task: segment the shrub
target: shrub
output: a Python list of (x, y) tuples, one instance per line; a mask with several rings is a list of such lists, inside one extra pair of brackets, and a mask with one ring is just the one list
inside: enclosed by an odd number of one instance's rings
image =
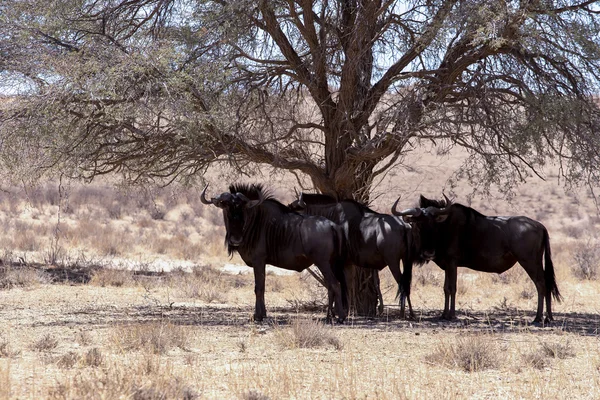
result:
[(184, 327), (161, 321), (146, 324), (124, 325), (117, 328), (113, 335), (114, 340), (119, 346), (129, 350), (136, 350), (145, 349), (155, 354), (163, 354), (175, 347), (186, 349), (189, 341), (189, 333)]
[(595, 238), (588, 238), (585, 242), (579, 243), (576, 247), (573, 255), (574, 261), (571, 266), (574, 276), (583, 280), (594, 280), (598, 278), (598, 271), (600, 267), (600, 241)]
[(78, 362), (80, 360), (80, 356), (78, 353), (71, 351), (58, 358), (57, 362), (56, 362), (59, 367), (65, 369), (70, 369), (74, 367)]
[(569, 341), (563, 343), (555, 342), (543, 342), (541, 345), (541, 349), (544, 354), (549, 357), (554, 358), (564, 359), (566, 358), (573, 357), (575, 354), (574, 350), (571, 345)]
[(50, 282), (47, 274), (39, 270), (26, 266), (22, 266), (0, 265), (0, 289), (10, 289), (16, 287), (30, 287), (38, 284)]
[(271, 399), (267, 396), (257, 391), (253, 390), (248, 390), (250, 391), (245, 392), (241, 395), (241, 399), (244, 400), (269, 400)]
[(496, 367), (499, 361), (497, 348), (493, 342), (483, 336), (477, 336), (461, 337), (454, 343), (440, 343), (434, 352), (426, 357), (427, 362), (434, 364), (461, 369), (467, 372), (475, 372)]
[(89, 350), (88, 351), (83, 359), (85, 365), (87, 366), (94, 367), (98, 367), (102, 364), (104, 360), (104, 356), (99, 348), (93, 348)]
[(133, 272), (129, 270), (118, 269), (110, 268), (100, 268), (102, 269), (95, 270), (90, 281), (90, 285), (105, 287), (109, 286), (120, 287), (134, 284)]
[(292, 323), (290, 328), (280, 330), (278, 333), (278, 338), (281, 345), (286, 348), (313, 348), (331, 345), (337, 350), (343, 349), (343, 344), (334, 332), (332, 328), (312, 319), (295, 319)]
[(58, 345), (58, 340), (53, 337), (52, 335), (48, 334), (47, 334), (33, 343), (32, 348), (33, 350), (41, 352), (45, 351), (49, 351), (55, 349)]
[(0, 358), (13, 358), (18, 356), (21, 352), (19, 351), (13, 350), (12, 347), (8, 341), (8, 340), (4, 339), (0, 339)]

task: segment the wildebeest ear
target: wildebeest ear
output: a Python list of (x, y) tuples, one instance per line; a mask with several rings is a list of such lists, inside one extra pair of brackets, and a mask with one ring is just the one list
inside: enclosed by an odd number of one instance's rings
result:
[(446, 215), (438, 215), (435, 217), (435, 221), (439, 223), (443, 222), (448, 218), (448, 214), (444, 214)]

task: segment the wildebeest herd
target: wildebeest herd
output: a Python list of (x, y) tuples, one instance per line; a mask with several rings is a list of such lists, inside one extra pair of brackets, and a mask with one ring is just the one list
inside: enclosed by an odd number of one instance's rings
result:
[[(299, 194), (298, 198), (287, 206), (277, 200), (259, 184), (237, 184), (229, 186), (230, 190), (208, 200), (206, 196), (208, 184), (201, 193), (201, 203), (214, 205), (222, 209), (226, 230), (226, 243), (229, 253), (238, 252), (246, 264), (254, 270), (256, 301), (254, 319), (260, 321), (267, 316), (264, 299), (266, 263), (288, 270), (301, 271), (314, 264), (323, 275), (329, 294), (328, 320), (337, 317), (337, 322), (344, 322), (348, 312), (348, 295), (345, 268), (351, 264), (364, 268), (381, 270), (388, 266), (398, 284), (402, 317), (405, 317), (405, 304), (408, 303), (409, 317), (414, 318), (410, 295), (413, 264), (422, 264), (431, 260), (445, 271), (444, 291), (445, 304), (441, 319), (455, 319), (457, 267), (461, 266), (484, 272), (503, 273), (519, 262), (537, 287), (538, 305), (534, 323), (542, 323), (544, 300), (546, 304), (546, 323), (553, 319), (551, 306), (552, 296), (558, 301), (562, 300), (555, 278), (547, 229), (541, 223), (524, 216), (506, 217), (486, 217), (472, 208), (450, 201), (444, 194), (444, 200), (433, 200), (420, 196), (419, 206), (397, 211), (399, 198), (392, 207), (392, 215), (379, 213), (354, 200), (340, 200), (321, 194)], [(399, 268), (402, 259), (403, 271)]]

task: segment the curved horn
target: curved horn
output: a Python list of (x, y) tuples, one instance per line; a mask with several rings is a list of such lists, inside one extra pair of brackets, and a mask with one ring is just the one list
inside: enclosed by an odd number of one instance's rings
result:
[(206, 192), (209, 185), (207, 183), (201, 194), (200, 198), (202, 203), (207, 205), (214, 204), (214, 203), (212, 200), (210, 201), (206, 199)]
[(303, 199), (303, 194), (305, 193), (300, 193), (300, 195), (298, 199), (298, 205), (303, 208), (306, 208), (306, 204)]
[(392, 214), (396, 216), (413, 216), (417, 217), (421, 215), (422, 211), (421, 208), (413, 208), (404, 210), (400, 212), (397, 211), (397, 205), (400, 199), (400, 197), (399, 197), (394, 204), (392, 208)]
[(446, 207), (450, 206), (452, 203), (452, 202), (445, 194), (444, 192), (443, 195), (443, 196), (446, 202)]

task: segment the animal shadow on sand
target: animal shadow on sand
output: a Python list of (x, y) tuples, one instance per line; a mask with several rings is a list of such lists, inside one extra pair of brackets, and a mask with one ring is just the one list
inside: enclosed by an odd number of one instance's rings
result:
[[(342, 329), (362, 329), (413, 330), (417, 332), (448, 330), (507, 333), (562, 331), (585, 336), (598, 336), (600, 332), (600, 314), (570, 312), (555, 313), (553, 322), (546, 325), (536, 325), (531, 323), (534, 316), (533, 312), (513, 308), (484, 311), (462, 311), (454, 321), (439, 320), (440, 310), (416, 310), (417, 317), (413, 320), (400, 319), (399, 310), (391, 307), (386, 307), (382, 316), (371, 318), (361, 317), (350, 315)], [(71, 325), (105, 327), (117, 324), (142, 323), (165, 321), (179, 325), (205, 327), (241, 327), (254, 324), (251, 320), (252, 306), (239, 307), (220, 305), (163, 305), (149, 304), (143, 305), (118, 307), (98, 306), (75, 311), (57, 316), (54, 320), (36, 321), (27, 325), (34, 326), (60, 326)], [(269, 311), (269, 317), (260, 325), (283, 326), (291, 324), (295, 319), (304, 318), (322, 320), (322, 312), (302, 312), (292, 307), (271, 307)], [(0, 310), (0, 319), (2, 319), (3, 310)]]

